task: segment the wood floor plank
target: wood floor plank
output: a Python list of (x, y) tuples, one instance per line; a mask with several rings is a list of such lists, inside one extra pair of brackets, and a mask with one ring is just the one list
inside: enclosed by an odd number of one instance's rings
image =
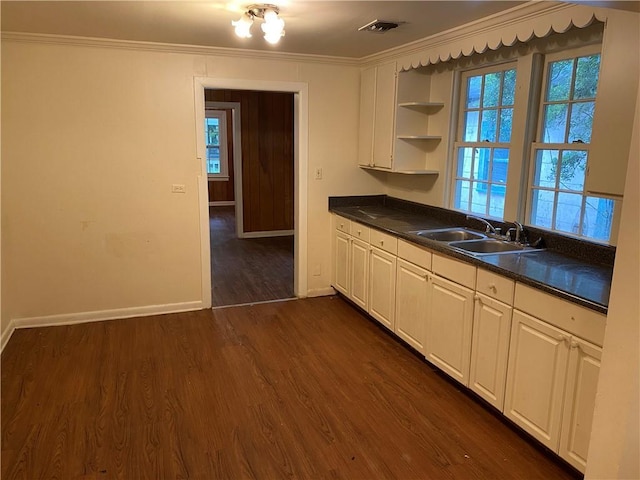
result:
[(574, 479), (577, 473), (554, 461), (489, 410), (450, 381), (371, 320), (338, 297), (328, 297), (78, 325), (18, 330), (2, 353), (2, 396), (1, 473), (3, 479), (26, 478), (95, 479), (225, 478), (366, 479), (390, 478), (459, 479)]

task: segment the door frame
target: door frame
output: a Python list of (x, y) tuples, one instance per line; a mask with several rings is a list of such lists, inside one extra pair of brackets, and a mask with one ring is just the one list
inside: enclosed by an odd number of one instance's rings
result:
[(232, 157), (234, 176), (234, 199), (236, 226), (236, 235), (240, 238), (244, 238), (243, 209), (242, 170), (241, 122), (241, 106), (240, 102), (227, 102), (205, 101), (205, 109), (226, 109), (231, 110), (232, 120), (232, 127), (233, 159)]
[[(229, 89), (286, 92), (294, 94), (294, 296), (299, 297), (307, 297), (307, 229), (308, 175), (308, 84), (301, 82), (272, 81), (207, 77), (194, 77), (194, 120), (196, 148), (196, 160), (198, 164), (198, 187), (199, 203), (202, 303), (204, 308), (212, 307), (211, 283), (211, 263), (208, 196), (208, 181), (204, 159), (206, 155), (204, 132), (205, 102), (205, 89)], [(234, 195), (238, 198), (238, 191)]]

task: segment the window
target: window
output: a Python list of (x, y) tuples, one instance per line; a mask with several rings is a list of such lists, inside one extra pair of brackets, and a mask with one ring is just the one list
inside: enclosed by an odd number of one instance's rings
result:
[(226, 128), (227, 120), (225, 111), (219, 110), (211, 110), (207, 109), (205, 117), (206, 164), (207, 174), (210, 179), (227, 180), (228, 178), (227, 135)]
[(454, 208), (470, 213), (502, 219), (504, 215), (507, 174), (509, 161), (516, 78), (516, 70), (514, 66), (502, 66), (497, 68), (477, 70), (462, 75), (462, 92), (459, 118), (458, 139), (455, 145), (456, 157), (452, 203)]
[(554, 230), (600, 241), (608, 241), (610, 237), (615, 205), (612, 199), (588, 196), (584, 190), (599, 74), (600, 53), (557, 59), (546, 59), (544, 87), (540, 109), (540, 122), (536, 141), (533, 145), (531, 165), (532, 169), (528, 211), (530, 225)]

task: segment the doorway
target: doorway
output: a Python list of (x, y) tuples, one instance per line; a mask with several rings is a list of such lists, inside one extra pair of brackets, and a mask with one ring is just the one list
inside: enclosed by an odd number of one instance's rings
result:
[[(284, 92), (226, 89), (206, 89), (204, 93), (207, 126), (207, 162), (212, 284), (211, 298), (214, 307), (294, 298), (294, 133), (294, 93)], [(226, 133), (216, 118), (227, 118)]]

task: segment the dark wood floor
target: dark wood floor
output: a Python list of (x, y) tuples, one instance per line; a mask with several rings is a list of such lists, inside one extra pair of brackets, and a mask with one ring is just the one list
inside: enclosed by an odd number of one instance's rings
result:
[(1, 397), (1, 471), (3, 480), (20, 478), (99, 479), (112, 478), (283, 479), (380, 479), (563, 479), (571, 476), (473, 399), (463, 393), (339, 297), (325, 297), (188, 313), (16, 331), (2, 354)]
[(212, 298), (213, 306), (233, 305), (282, 299), (294, 297), (293, 282), (293, 252), (294, 236), (238, 239), (236, 235), (234, 206), (229, 207), (210, 207), (211, 266), (212, 270)]

